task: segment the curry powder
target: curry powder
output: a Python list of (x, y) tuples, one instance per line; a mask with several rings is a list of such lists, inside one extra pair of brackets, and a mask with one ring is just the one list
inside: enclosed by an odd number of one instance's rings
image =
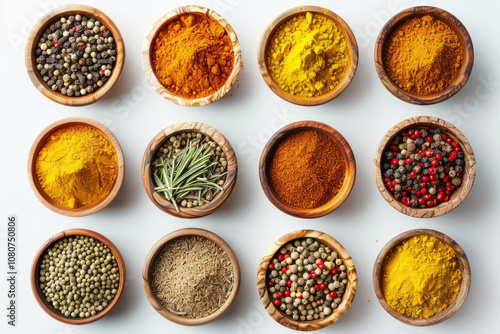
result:
[(153, 70), (159, 82), (171, 92), (187, 98), (201, 98), (211, 95), (220, 89), (225, 83), (233, 70), (234, 54), (231, 40), (225, 29), (216, 21), (200, 13), (190, 13), (181, 15), (160, 30), (154, 41), (151, 58)]
[(456, 298), (460, 289), (462, 278), (462, 274), (455, 251), (448, 245), (434, 237), (426, 235), (418, 235), (405, 240), (390, 251), (383, 262), (381, 272), (382, 291), (386, 301), (391, 308), (400, 314), (415, 318), (429, 318), (447, 308)]
[(82, 125), (74, 125), (55, 130), (46, 140), (36, 157), (35, 164), (36, 175), (41, 186), (46, 195), (54, 201), (67, 208), (77, 208), (83, 206), (91, 206), (103, 200), (111, 191), (116, 181), (118, 174), (118, 159), (116, 151), (112, 143), (104, 134), (90, 126)]
[(349, 50), (346, 38), (344, 34), (333, 21), (324, 15), (309, 13), (295, 16), (281, 24), (271, 36), (266, 55), (268, 69), (273, 79), (282, 90), (295, 96), (311, 98), (326, 94), (340, 84), (349, 66)]
[(464, 58), (461, 42), (457, 33), (442, 21), (429, 15), (410, 19), (402, 23), (391, 33), (386, 42), (383, 52), (383, 62), (389, 77), (399, 88), (413, 95), (424, 96), (440, 92), (446, 89), (459, 74)]

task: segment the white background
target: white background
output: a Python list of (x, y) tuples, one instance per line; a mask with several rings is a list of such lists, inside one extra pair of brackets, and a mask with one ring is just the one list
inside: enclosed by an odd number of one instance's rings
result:
[[(24, 48), (27, 35), (37, 19), (49, 10), (68, 2), (60, 0), (2, 1), (0, 5), (1, 19), (1, 86), (0, 207), (1, 233), (0, 314), (2, 333), (71, 333), (150, 332), (250, 334), (268, 332), (283, 333), (291, 331), (274, 322), (261, 305), (256, 290), (256, 272), (260, 258), (274, 240), (291, 231), (308, 228), (324, 231), (340, 241), (353, 257), (359, 276), (358, 290), (352, 307), (339, 321), (320, 332), (351, 333), (437, 333), (491, 332), (496, 328), (500, 299), (498, 255), (500, 251), (498, 217), (500, 160), (498, 143), (500, 74), (499, 53), (498, 2), (482, 0), (468, 1), (457, 0), (416, 2), (407, 0), (347, 1), (316, 1), (311, 4), (324, 5), (344, 18), (355, 33), (359, 46), (359, 67), (352, 83), (340, 97), (325, 105), (309, 108), (292, 105), (274, 95), (261, 78), (256, 59), (257, 48), (261, 33), (273, 18), (288, 8), (309, 3), (295, 0), (242, 0), (194, 1), (219, 12), (234, 28), (242, 45), (243, 66), (237, 83), (224, 98), (210, 105), (196, 108), (181, 107), (163, 99), (148, 84), (142, 70), (141, 51), (144, 38), (153, 23), (164, 13), (188, 2), (184, 1), (82, 1), (103, 10), (118, 25), (126, 45), (126, 63), (121, 80), (106, 98), (90, 106), (76, 108), (61, 106), (49, 100), (37, 91), (28, 78), (24, 64)], [(387, 130), (401, 120), (420, 115), (438, 116), (454, 124), (467, 136), (476, 154), (477, 174), (475, 185), (463, 204), (447, 215), (428, 220), (410, 218), (398, 212), (385, 202), (375, 186), (372, 165), (376, 147)], [(373, 62), (374, 43), (382, 25), (394, 14), (408, 7), (422, 4), (431, 4), (450, 11), (462, 21), (473, 38), (475, 61), (471, 77), (460, 93), (445, 102), (431, 106), (415, 106), (402, 102), (390, 94), (379, 81)], [(27, 152), (38, 133), (50, 123), (71, 116), (89, 117), (108, 125), (118, 139), (124, 151), (127, 169), (123, 187), (113, 203), (98, 213), (84, 218), (70, 218), (53, 213), (39, 202), (30, 189), (26, 174)], [(202, 327), (190, 328), (171, 323), (155, 312), (145, 297), (140, 277), (143, 262), (148, 251), (160, 237), (174, 230), (187, 227), (205, 228), (218, 234), (233, 248), (240, 262), (243, 277), (240, 292), (233, 306), (222, 318)], [(385, 243), (397, 234), (414, 228), (431, 228), (448, 234), (462, 246), (469, 258), (473, 276), (469, 297), (459, 312), (444, 323), (428, 328), (416, 328), (400, 323), (388, 315), (378, 303), (372, 286), (372, 267), (377, 254)], [(264, 144), (277, 129), (291, 122), (306, 119), (317, 120), (331, 125), (344, 135), (355, 153), (358, 173), (352, 193), (340, 208), (325, 217), (314, 220), (302, 220), (285, 215), (274, 207), (263, 194), (258, 177), (258, 159)], [(235, 189), (228, 201), (213, 215), (195, 220), (183, 220), (170, 216), (156, 208), (147, 197), (140, 179), (140, 165), (145, 148), (154, 135), (166, 126), (181, 121), (202, 121), (220, 130), (235, 148), (239, 164), (239, 175)], [(92, 229), (105, 235), (120, 249), (127, 266), (127, 284), (122, 298), (114, 310), (100, 321), (80, 328), (64, 325), (45, 315), (30, 292), (29, 271), (33, 255), (43, 242), (57, 232), (75, 227)], [(8, 214), (18, 214), (19, 236), (18, 328), (6, 326), (6, 222)]]

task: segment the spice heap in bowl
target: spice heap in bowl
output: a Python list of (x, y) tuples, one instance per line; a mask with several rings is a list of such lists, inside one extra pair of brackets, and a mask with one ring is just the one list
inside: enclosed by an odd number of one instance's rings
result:
[(257, 284), (259, 296), (264, 307), (271, 317), (280, 324), (291, 329), (303, 331), (310, 331), (323, 328), (337, 321), (345, 314), (352, 304), (357, 288), (357, 273), (353, 262), (349, 254), (341, 244), (330, 236), (322, 232), (310, 230), (298, 230), (283, 236), (274, 242), (268, 249), (260, 262), (257, 277)]
[(383, 154), (384, 161), (382, 167), (385, 186), (393, 194), (394, 198), (405, 205), (415, 208), (434, 207), (444, 202), (448, 202), (452, 194), (461, 184), (465, 166), (464, 153), (459, 143), (451, 137), (440, 128), (428, 126), (415, 126), (400, 132), (394, 139)]
[(464, 303), (470, 287), (470, 268), (465, 254), (460, 246), (448, 236), (433, 230), (413, 230), (401, 234), (390, 241), (381, 251), (375, 263), (373, 278), (375, 291), (380, 302), (390, 315), (401, 321), (414, 326), (428, 326), (444, 321), (453, 315)]
[(146, 76), (154, 89), (164, 98), (181, 105), (190, 106), (199, 106), (211, 103), (219, 99), (228, 92), (236, 80), (241, 64), (241, 49), (236, 34), (230, 25), (220, 15), (205, 7), (191, 5), (178, 8), (167, 13), (156, 22), (146, 37), (143, 47), (143, 65)]
[(268, 292), (272, 297), (274, 306), (296, 321), (310, 321), (324, 318), (332, 313), (340, 304), (348, 282), (347, 278), (346, 267), (336, 252), (317, 240), (310, 238), (294, 240), (282, 247), (272, 260), (268, 267), (267, 280)]
[(286, 213), (297, 217), (308, 218), (320, 217), (333, 211), (347, 198), (354, 183), (355, 175), (355, 163), (353, 153), (344, 137), (334, 129), (322, 123), (310, 121), (304, 121), (291, 124), (276, 132), (266, 145), (262, 153), (260, 163), (260, 178), (265, 194), (276, 207)]
[(73, 318), (89, 318), (104, 310), (116, 296), (119, 287), (120, 275), (117, 261), (109, 248), (98, 240), (87, 236), (76, 235), (58, 240), (47, 249), (41, 261), (39, 275), (39, 288), (46, 299), (62, 316)]
[(258, 60), (261, 73), (264, 80), (274, 93), (289, 102), (301, 105), (317, 105), (330, 101), (339, 95), (349, 84), (356, 71), (358, 54), (356, 41), (352, 32), (344, 20), (334, 13), (326, 9), (315, 6), (300, 6), (288, 10), (278, 16), (268, 25), (261, 38), (258, 54)]
[(268, 45), (266, 58), (269, 71), (273, 79), (282, 90), (295, 96), (311, 98), (325, 94), (337, 87), (349, 68), (349, 49), (346, 37), (334, 21), (323, 15), (311, 12), (307, 12), (293, 17), (282, 23), (274, 32)]
[(111, 75), (117, 56), (115, 42), (110, 31), (100, 20), (81, 14), (64, 16), (49, 25), (39, 39), (35, 50), (36, 68), (44, 81), (51, 89), (69, 97), (78, 97), (95, 92), (104, 85)]
[(238, 293), (240, 282), (239, 264), (235, 255), (231, 249), (220, 237), (206, 230), (192, 228), (177, 230), (167, 235), (158, 241), (150, 251), (145, 261), (143, 269), (143, 284), (146, 295), (153, 307), (164, 317), (174, 322), (184, 325), (203, 325), (220, 317), (230, 306)]
[(103, 208), (111, 202), (120, 189), (124, 175), (124, 160), (122, 151), (116, 139), (108, 129), (98, 122), (85, 118), (70, 118), (61, 120), (50, 125), (39, 134), (30, 151), (28, 165), (29, 180), (36, 195), (42, 203), (55, 212), (70, 216), (81, 216), (94, 213)]
[(273, 189), (282, 200), (289, 205), (306, 209), (314, 209), (325, 204), (338, 194), (343, 184), (347, 165), (341, 149), (333, 140), (323, 133), (315, 130), (303, 130), (290, 135), (277, 144), (271, 154), (268, 164), (268, 173), (270, 182)]
[(429, 15), (419, 17), (414, 17), (403, 22), (391, 33), (386, 42), (383, 57), (384, 64), (390, 79), (400, 88), (413, 95), (424, 96), (439, 93), (446, 89), (459, 74), (464, 60), (464, 55), (460, 39), (457, 33), (439, 18)]
[(126, 272), (124, 261), (119, 251), (111, 241), (97, 232), (83, 229), (72, 229), (58, 233), (44, 243), (35, 256), (31, 268), (31, 288), (37, 302), (48, 315), (61, 322), (73, 325), (83, 325), (99, 320), (107, 314), (115, 307), (124, 292)]
[(171, 125), (158, 133), (151, 141), (145, 151), (142, 163), (142, 180), (145, 191), (152, 202), (163, 211), (174, 216), (184, 218), (197, 218), (205, 216), (214, 212), (227, 200), (233, 189), (237, 178), (237, 160), (233, 149), (228, 141), (220, 132), (206, 124), (195, 122), (183, 122)]
[(167, 138), (162, 146), (158, 149), (157, 158), (152, 165), (152, 174), (156, 185), (155, 190), (174, 205), (175, 209), (179, 213), (179, 206), (189, 208), (201, 206), (212, 201), (217, 194), (221, 191), (226, 179), (228, 163), (224, 152), (220, 146), (209, 137), (198, 132), (182, 132)]
[(380, 80), (391, 93), (403, 101), (415, 104), (427, 105), (444, 101), (458, 92), (466, 83), (471, 72), (474, 60), (474, 55), (471, 37), (462, 23), (453, 15), (439, 8), (427, 6), (417, 6), (405, 10), (395, 15), (385, 24), (378, 37), (375, 46), (375, 64)]

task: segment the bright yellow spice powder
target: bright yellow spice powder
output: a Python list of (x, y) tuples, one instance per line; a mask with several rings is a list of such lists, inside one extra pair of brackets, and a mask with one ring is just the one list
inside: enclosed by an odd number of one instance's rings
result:
[(459, 292), (462, 279), (462, 275), (456, 254), (452, 248), (437, 238), (426, 235), (419, 235), (407, 239), (391, 250), (383, 262), (381, 275), (383, 295), (389, 306), (398, 313), (415, 318), (429, 318), (447, 308), (456, 298)]
[(37, 177), (46, 195), (61, 205), (68, 208), (77, 208), (83, 206), (92, 206), (106, 197), (112, 189), (118, 176), (118, 160), (116, 151), (113, 145), (107, 137), (97, 130), (89, 126), (83, 125), (77, 125), (61, 128), (52, 133), (46, 141), (36, 157), (35, 168)]
[(269, 43), (266, 57), (269, 71), (275, 82), (285, 91), (293, 95), (301, 97), (316, 97), (327, 93), (335, 88), (344, 76), (349, 66), (349, 50), (346, 38), (343, 33), (332, 20), (322, 15), (308, 12), (304, 15), (298, 15), (281, 24), (276, 30), (272, 36)]

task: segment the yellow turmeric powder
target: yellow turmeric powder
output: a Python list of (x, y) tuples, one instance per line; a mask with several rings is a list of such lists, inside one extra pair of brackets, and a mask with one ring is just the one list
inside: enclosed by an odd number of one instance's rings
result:
[(460, 71), (464, 58), (461, 42), (456, 32), (442, 21), (429, 15), (413, 18), (404, 22), (393, 31), (386, 41), (383, 58), (384, 64), (389, 77), (396, 85), (405, 91), (414, 95), (425, 96), (440, 92), (447, 88), (458, 75)]
[(423, 319), (431, 317), (447, 308), (456, 298), (460, 289), (462, 279), (462, 275), (456, 255), (452, 248), (437, 238), (427, 235), (418, 235), (405, 240), (392, 249), (384, 260), (381, 272), (382, 290), (385, 300), (392, 309), (399, 313), (410, 317)]
[(344, 34), (333, 21), (324, 15), (309, 13), (295, 16), (281, 24), (272, 35), (268, 46), (266, 58), (268, 69), (273, 79), (281, 89), (295, 96), (304, 97), (316, 97), (327, 93), (335, 88), (343, 78), (349, 66), (349, 49)]
[(118, 158), (114, 146), (106, 136), (94, 128), (86, 125), (75, 125), (61, 128), (55, 131), (49, 136), (36, 157), (35, 166), (36, 175), (43, 190), (47, 196), (64, 207), (71, 208), (77, 208), (83, 206), (92, 206), (105, 198), (113, 188), (118, 175)]

